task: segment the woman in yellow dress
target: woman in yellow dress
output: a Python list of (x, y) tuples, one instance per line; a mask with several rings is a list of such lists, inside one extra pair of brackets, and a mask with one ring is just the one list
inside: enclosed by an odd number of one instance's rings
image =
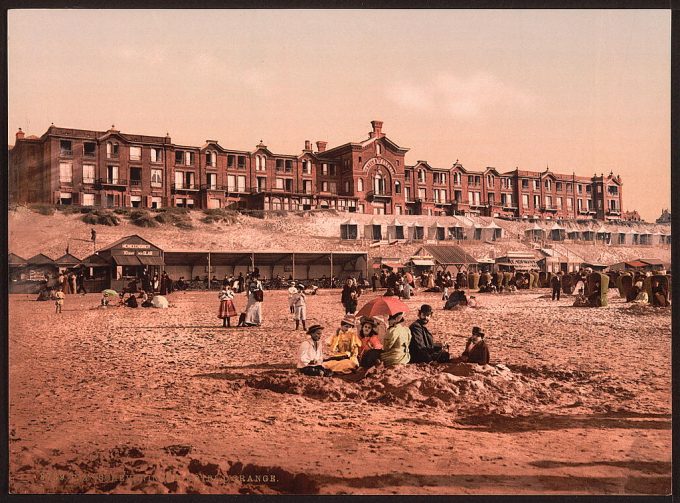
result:
[(331, 370), (335, 373), (351, 373), (359, 367), (358, 354), (361, 346), (361, 342), (356, 331), (354, 317), (349, 315), (341, 321), (341, 327), (337, 330), (335, 335), (331, 338), (329, 355), (324, 361), (323, 366)]

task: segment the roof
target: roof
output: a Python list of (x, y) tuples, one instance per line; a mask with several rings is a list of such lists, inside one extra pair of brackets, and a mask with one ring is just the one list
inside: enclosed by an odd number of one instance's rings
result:
[(477, 260), (471, 255), (466, 252), (462, 247), (455, 245), (427, 245), (420, 248), (415, 255), (430, 255), (436, 263), (443, 265), (452, 264), (476, 264)]
[(250, 265), (252, 256), (256, 267), (279, 264), (292, 264), (294, 253), (296, 265), (308, 265), (319, 264), (330, 265), (330, 257), (332, 253), (334, 264), (345, 264), (362, 257), (366, 257), (366, 252), (331, 252), (325, 251), (311, 252), (289, 251), (274, 251), (252, 252), (247, 250), (226, 252), (222, 251), (194, 250), (173, 250), (164, 252), (164, 261), (166, 265), (207, 265), (209, 253), (211, 265)]
[(664, 262), (658, 259), (652, 258), (654, 259), (648, 259), (640, 258), (639, 261), (645, 263), (643, 264), (652, 265), (664, 265)]
[(516, 269), (526, 270), (531, 269), (538, 269), (538, 266), (534, 258), (520, 258), (506, 257), (502, 257), (498, 259), (497, 265), (512, 266)]
[(76, 264), (80, 264), (81, 260), (69, 253), (66, 253), (66, 254), (59, 258), (54, 261), (56, 263), (60, 265)]
[(8, 256), (8, 265), (23, 265), (27, 263), (27, 260), (11, 252)]
[(411, 261), (415, 266), (434, 266), (435, 264), (433, 260), (432, 259), (412, 258)]
[(148, 244), (155, 248), (160, 248), (147, 240), (136, 234), (128, 236), (124, 237), (118, 240), (104, 248), (98, 250), (98, 253), (103, 252), (101, 251), (109, 250), (116, 247), (120, 244), (124, 243), (127, 241), (136, 239)]
[(34, 256), (28, 259), (27, 258), (27, 263), (33, 265), (42, 265), (47, 264), (52, 265), (56, 264), (54, 260), (41, 253)]
[(350, 218), (350, 219), (342, 223), (341, 225), (357, 225), (357, 221), (353, 219)]
[(102, 257), (96, 254), (93, 254), (83, 259), (81, 263), (85, 266), (89, 267), (106, 266), (110, 265), (108, 261)]

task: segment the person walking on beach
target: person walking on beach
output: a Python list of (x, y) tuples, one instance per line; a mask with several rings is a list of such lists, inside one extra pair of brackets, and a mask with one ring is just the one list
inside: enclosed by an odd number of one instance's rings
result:
[(248, 300), (245, 313), (244, 326), (260, 326), (262, 322), (262, 306), (264, 295), (263, 286), (259, 279), (259, 269), (255, 268), (251, 275), (247, 290)]
[(235, 306), (233, 301), (234, 293), (228, 284), (223, 286), (218, 295), (220, 301), (220, 305), (217, 317), (223, 320), (223, 327), (231, 327), (230, 320), (231, 317), (237, 314)]
[(560, 299), (560, 294), (562, 287), (562, 273), (561, 271), (554, 275), (551, 279), (552, 293), (552, 299), (554, 302), (557, 298), (558, 302)]
[(352, 278), (348, 278), (344, 287), (341, 294), (341, 302), (344, 306), (346, 315), (353, 314), (356, 312), (357, 305), (359, 294), (358, 289), (354, 286), (354, 282)]
[(55, 314), (61, 314), (63, 305), (64, 304), (65, 294), (62, 290), (57, 290), (55, 294)]
[(241, 272), (239, 272), (238, 281), (238, 293), (243, 293), (245, 285), (244, 284), (244, 280), (243, 273)]
[(306, 295), (304, 291), (305, 287), (301, 284), (297, 286), (296, 293), (292, 294), (293, 311), (294, 313), (295, 329), (298, 330), (301, 322), (303, 330), (306, 330)]

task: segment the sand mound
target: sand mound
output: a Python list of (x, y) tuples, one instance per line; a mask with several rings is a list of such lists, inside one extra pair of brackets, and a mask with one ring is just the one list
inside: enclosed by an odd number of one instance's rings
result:
[(250, 388), (303, 397), (326, 402), (372, 403), (390, 407), (431, 407), (454, 417), (465, 417), (487, 415), (520, 416), (538, 410), (558, 413), (563, 409), (583, 408), (583, 412), (603, 411), (601, 403), (615, 399), (623, 408), (627, 405), (633, 410), (636, 382), (612, 384), (596, 372), (565, 371), (548, 367), (535, 368), (523, 366), (484, 365), (460, 364), (420, 365), (374, 369), (365, 376), (361, 373), (323, 378), (306, 377), (293, 370), (271, 370), (259, 373), (243, 373), (215, 374), (210, 377), (229, 380), (231, 389), (239, 389), (246, 394)]

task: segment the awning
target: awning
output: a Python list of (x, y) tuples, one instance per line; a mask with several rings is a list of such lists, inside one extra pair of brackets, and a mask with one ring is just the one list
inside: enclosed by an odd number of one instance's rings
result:
[(626, 265), (630, 267), (637, 268), (646, 267), (648, 264), (638, 261), (628, 261), (630, 262), (625, 262), (625, 266)]
[(395, 262), (383, 262), (381, 265), (389, 267), (394, 269), (398, 268), (403, 267), (403, 265)]
[(537, 264), (535, 260), (525, 259), (520, 259), (508, 258), (507, 261), (497, 263), (497, 265), (510, 266), (514, 267), (517, 270), (523, 270), (536, 269), (538, 268)]
[(151, 256), (139, 255), (140, 256), (136, 256), (143, 265), (162, 266), (165, 265), (163, 259), (159, 256)]
[(429, 259), (412, 259), (411, 262), (416, 266), (434, 266), (435, 264), (433, 260)]
[(133, 255), (123, 255), (117, 256), (113, 255), (112, 258), (118, 266), (137, 266), (141, 265), (141, 263), (137, 256)]

